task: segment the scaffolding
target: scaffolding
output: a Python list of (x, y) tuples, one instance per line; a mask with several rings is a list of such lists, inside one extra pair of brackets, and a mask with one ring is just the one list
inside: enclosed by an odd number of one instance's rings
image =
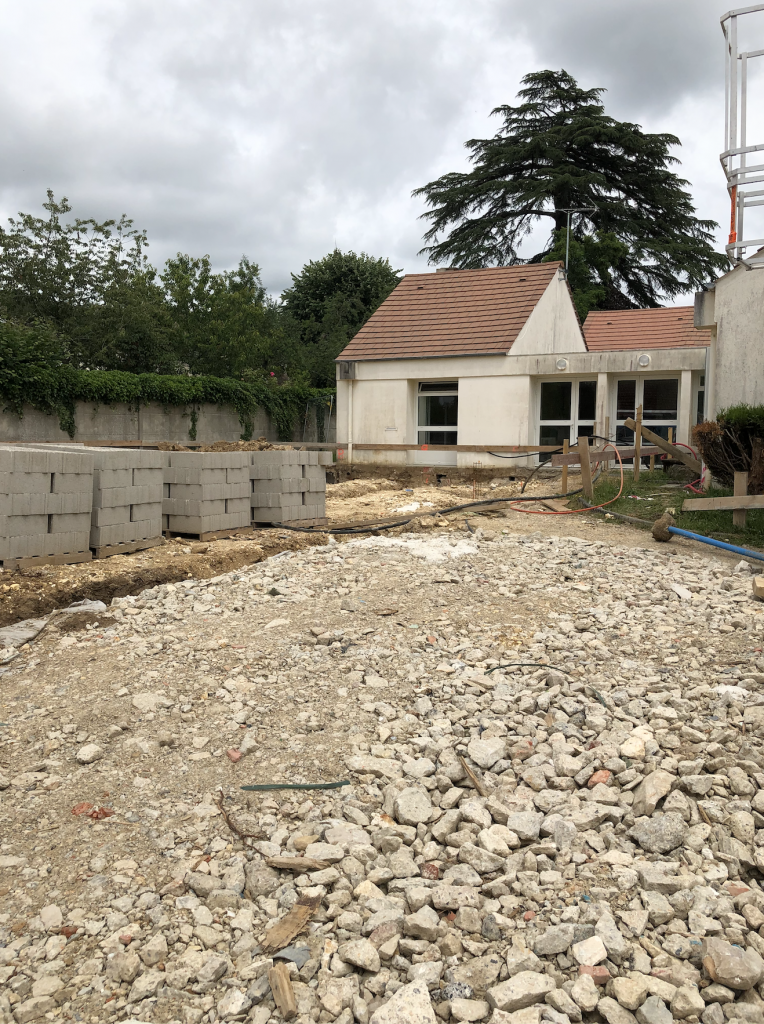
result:
[[(748, 96), (749, 60), (764, 56), (764, 49), (739, 52), (738, 44), (738, 19), (751, 14), (764, 12), (764, 3), (729, 11), (721, 17), (721, 25), (725, 40), (725, 151), (721, 153), (720, 159), (726, 178), (731, 203), (730, 230), (726, 251), (733, 264), (742, 264), (751, 269), (755, 267), (764, 268), (764, 253), (757, 252), (764, 246), (764, 238), (745, 238), (745, 211), (750, 208), (764, 206), (764, 163), (748, 163), (752, 153), (761, 153), (764, 157), (764, 143), (748, 144)], [(754, 250), (749, 257), (747, 250)]]

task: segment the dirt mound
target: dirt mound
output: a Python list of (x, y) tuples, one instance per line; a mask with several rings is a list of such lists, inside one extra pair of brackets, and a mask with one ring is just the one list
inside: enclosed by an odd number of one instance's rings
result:
[(212, 452), (256, 451), (277, 450), (290, 450), (291, 446), (287, 445), (278, 445), (268, 441), (264, 436), (255, 440), (230, 442), (221, 440), (208, 445), (192, 448), (177, 443), (161, 442), (156, 446), (160, 451), (189, 451)]
[(336, 498), (352, 498), (382, 491), (400, 490), (401, 486), (392, 480), (386, 479), (373, 479), (371, 480), (350, 480), (327, 486), (327, 497)]

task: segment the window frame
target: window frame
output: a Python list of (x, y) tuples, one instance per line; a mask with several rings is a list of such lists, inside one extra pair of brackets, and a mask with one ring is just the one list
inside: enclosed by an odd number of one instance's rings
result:
[[(581, 433), (581, 428), (591, 428), (587, 436), (593, 435), (596, 427), (598, 377), (590, 375), (583, 374), (579, 376), (549, 377), (538, 381), (537, 429), (536, 434), (538, 445), (542, 444), (541, 437), (542, 427), (568, 427), (568, 440), (570, 444), (574, 444)], [(541, 419), (543, 385), (553, 383), (571, 383), (571, 402), (570, 415), (568, 419)], [(580, 387), (581, 383), (591, 383), (595, 384), (594, 417), (579, 418)], [(546, 462), (552, 457), (549, 453), (540, 453), (539, 462)]]
[[(634, 445), (634, 432), (630, 431), (632, 435), (632, 440), (618, 442), (618, 431), (630, 430), (625, 425), (625, 418), (635, 418), (637, 409), (641, 404), (643, 408), (642, 425), (663, 437), (662, 429), (673, 428), (675, 441), (679, 424), (682, 379), (680, 373), (672, 373), (662, 374), (654, 373), (652, 374), (628, 374), (614, 376), (613, 403), (613, 410), (614, 416), (612, 420), (615, 428), (612, 434), (615, 443), (623, 446), (630, 447)], [(670, 381), (676, 381), (677, 387), (676, 410), (673, 420), (648, 418), (644, 417), (644, 384), (649, 381)], [(635, 400), (633, 413), (628, 417), (618, 418), (618, 386), (621, 381), (635, 381)], [(625, 460), (629, 462), (634, 460)]]
[[(437, 444), (424, 439), (427, 433), (439, 433), (451, 435), (453, 439), (444, 443), (458, 445), (459, 395), (459, 381), (448, 380), (450, 381), (418, 381), (416, 395), (416, 432), (418, 445), (426, 445)], [(450, 426), (434, 427), (430, 425), (420, 423), (420, 399), (431, 397), (456, 397), (456, 416), (457, 422), (456, 426)], [(427, 391), (422, 390), (422, 385), (427, 385)]]

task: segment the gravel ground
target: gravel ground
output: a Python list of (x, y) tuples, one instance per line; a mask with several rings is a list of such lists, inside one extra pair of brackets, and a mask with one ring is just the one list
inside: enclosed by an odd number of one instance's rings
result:
[[(59, 616), (3, 670), (0, 759), (0, 1021), (280, 1022), (269, 980), (274, 963), (286, 963), (300, 1023), (423, 1024), (444, 1020), (521, 1024), (593, 1022), (655, 1024), (764, 1020), (764, 714), (763, 605), (752, 598), (750, 567), (613, 526), (519, 517), (471, 520), (467, 529), (429, 529), (288, 552), (216, 577), (167, 583), (84, 614)], [(242, 785), (347, 781), (340, 789), (244, 793)], [(294, 960), (272, 959), (286, 944)]]

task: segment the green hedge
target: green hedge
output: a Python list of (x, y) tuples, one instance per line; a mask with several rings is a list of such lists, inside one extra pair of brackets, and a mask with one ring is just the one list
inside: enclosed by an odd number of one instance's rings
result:
[(320, 434), (322, 433), (333, 389), (316, 389), (303, 384), (274, 384), (258, 381), (243, 381), (227, 378), (79, 370), (67, 365), (55, 367), (28, 363), (22, 366), (0, 366), (0, 395), (7, 409), (21, 417), (25, 403), (44, 413), (57, 415), (62, 430), (73, 437), (76, 431), (75, 410), (77, 401), (110, 406), (123, 403), (136, 410), (143, 404), (157, 403), (165, 407), (184, 407), (190, 414), (189, 439), (195, 440), (198, 409), (204, 402), (236, 409), (242, 429), (241, 440), (250, 440), (254, 429), (254, 418), (258, 409), (264, 409), (274, 422), (280, 440), (289, 440), (308, 405), (315, 407)]

